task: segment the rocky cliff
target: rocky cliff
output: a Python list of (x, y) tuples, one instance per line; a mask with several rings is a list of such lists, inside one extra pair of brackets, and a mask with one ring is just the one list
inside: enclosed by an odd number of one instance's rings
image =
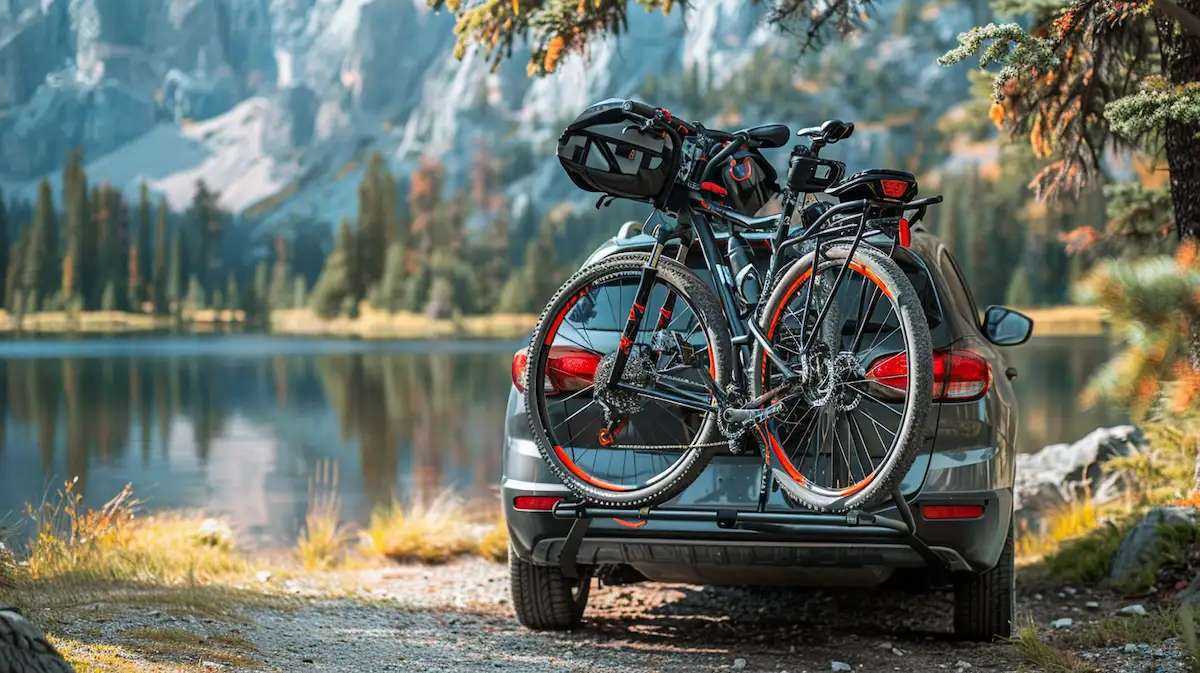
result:
[(879, 4), (864, 33), (798, 59), (792, 37), (762, 25), (762, 14), (743, 0), (705, 0), (683, 17), (631, 11), (629, 33), (595, 45), (587, 59), (568, 58), (553, 76), (530, 81), (520, 52), (494, 73), (476, 53), (453, 59), (453, 16), (431, 14), (419, 0), (0, 0), (0, 182), (25, 194), (42, 175), (54, 176), (70, 147), (84, 147), (89, 176), (129, 188), (142, 179), (182, 208), (200, 177), (222, 194), (222, 205), (271, 224), (296, 215), (331, 220), (354, 211), (357, 178), (367, 154), (380, 150), (398, 175), (410, 173), (420, 155), (436, 156), (444, 163), (453, 186), (483, 143), (505, 161), (505, 182), (515, 207), (542, 210), (564, 199), (590, 203), (566, 182), (552, 156), (553, 141), (564, 123), (590, 102), (612, 96), (640, 97), (722, 125), (782, 121), (799, 128), (832, 116), (859, 121), (861, 132), (837, 151), (852, 167), (875, 163), (923, 168), (945, 154), (936, 141), (935, 121), (968, 96), (964, 72), (933, 63), (960, 31), (985, 17), (983, 0), (959, 3), (939, 0), (899, 0)]

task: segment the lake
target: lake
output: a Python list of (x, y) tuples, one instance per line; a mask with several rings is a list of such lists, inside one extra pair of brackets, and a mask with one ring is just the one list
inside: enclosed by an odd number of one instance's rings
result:
[[(373, 508), (392, 502), (426, 501), (451, 488), (480, 513), (495, 509), (511, 356), (524, 342), (380, 342), (236, 334), (200, 336), (135, 336), (0, 341), (0, 516), (16, 522), (24, 503), (37, 503), (72, 477), (88, 505), (98, 507), (132, 481), (137, 496), (153, 508), (198, 508), (230, 518), (246, 536), (265, 544), (291, 543), (304, 517), (314, 476), (326, 465), (336, 465), (344, 518), (365, 523)], [(1079, 438), (1097, 426), (1123, 422), (1114, 409), (1079, 410), (1076, 398), (1089, 373), (1109, 355), (1104, 338), (1040, 338), (1011, 351), (1010, 362), (1020, 373), (1014, 384), (1020, 401), (1022, 450)]]

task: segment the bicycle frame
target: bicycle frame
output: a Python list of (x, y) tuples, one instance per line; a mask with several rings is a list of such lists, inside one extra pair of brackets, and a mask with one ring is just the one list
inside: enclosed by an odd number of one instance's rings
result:
[[(788, 382), (800, 377), (777, 352), (755, 321), (757, 302), (747, 305), (744, 316), (736, 300), (732, 272), (725, 257), (719, 252), (713, 227), (705, 211), (688, 204), (681, 208), (677, 218), (679, 229), (662, 222), (654, 230), (655, 242), (641, 276), (634, 300), (620, 339), (620, 344), (609, 379), (598, 384), (703, 412), (724, 412), (729, 404), (727, 391), (719, 389), (709, 372), (698, 369), (705, 380), (705, 390), (690, 392), (669, 384), (660, 384), (667, 390), (654, 390), (620, 381), (636, 335), (641, 328), (648, 299), (657, 276), (658, 265), (667, 243), (678, 236), (682, 236), (680, 255), (687, 254), (693, 233), (699, 243), (706, 266), (712, 275), (715, 293), (730, 324), (731, 338), (738, 361), (731, 372), (736, 391), (743, 397), (747, 394), (754, 343), (758, 343)], [(895, 210), (897, 203), (863, 199), (834, 205), (796, 236), (787, 237), (795, 202), (788, 196), (789, 203), (779, 217), (765, 288), (781, 270), (780, 265), (785, 251), (812, 240), (817, 240), (817, 256), (823, 246), (850, 241), (849, 255), (839, 269), (828, 299), (820, 309), (815, 324), (819, 325), (826, 315), (853, 259), (854, 253), (868, 234), (882, 233), (882, 229), (869, 229), (872, 214), (885, 209)], [(659, 314), (655, 329), (663, 329), (673, 312), (676, 294), (669, 293)], [(706, 204), (708, 210), (731, 225), (731, 237), (740, 237), (734, 216), (722, 216), (722, 209)], [(856, 221), (825, 227), (835, 216), (857, 212)], [(923, 211), (926, 206), (941, 201), (940, 196), (901, 205)], [(774, 391), (768, 391), (759, 399), (752, 400), (745, 406), (752, 409), (766, 402)], [(809, 315), (811, 292), (805, 296), (804, 321)], [(807, 350), (818, 332), (814, 329), (802, 347)], [(874, 309), (879, 296), (874, 296), (867, 315)], [(861, 324), (855, 340), (856, 347), (862, 336)]]

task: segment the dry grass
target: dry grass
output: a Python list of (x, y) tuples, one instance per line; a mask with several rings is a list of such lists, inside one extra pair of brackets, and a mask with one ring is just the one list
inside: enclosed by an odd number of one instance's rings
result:
[(373, 513), (369, 527), (363, 534), (365, 545), (370, 553), (400, 561), (416, 561), (434, 564), (443, 563), (476, 550), (479, 545), (462, 502), (447, 493), (426, 504), (416, 504), (404, 507), (397, 503)]
[(309, 482), (309, 506), (305, 519), (305, 527), (298, 538), (296, 552), (306, 570), (330, 570), (338, 565), (350, 536), (341, 522), (341, 505), (337, 490), (337, 466), (328, 462), (323, 462), (317, 466), (317, 473)]
[(147, 669), (137, 664), (137, 655), (122, 647), (114, 645), (90, 643), (84, 643), (73, 639), (48, 637), (50, 641), (75, 669), (77, 673), (134, 673)]
[[(78, 671), (132, 671), (161, 670), (165, 664), (172, 670), (202, 670), (198, 662), (206, 661), (244, 668), (260, 666), (250, 655), (255, 651), (252, 643), (234, 635), (196, 635), (170, 630), (133, 630), (118, 636), (105, 632), (105, 624), (119, 624), (124, 616), (153, 610), (172, 615), (213, 618), (220, 623), (245, 623), (241, 610), (248, 606), (288, 610), (299, 606), (294, 598), (273, 594), (268, 586), (249, 581), (256, 567), (236, 547), (234, 534), (224, 522), (178, 513), (142, 517), (136, 514), (138, 504), (129, 486), (98, 511), (85, 509), (72, 481), (67, 483), (52, 501), (27, 509), (27, 517), (37, 525), (27, 548), (21, 551), (19, 564), (7, 553), (0, 560), (5, 579), (0, 584), (0, 603), (16, 605), (51, 635), (54, 643)], [(108, 642), (88, 643), (103, 638)]]
[(1041, 531), (1020, 530), (1016, 537), (1016, 555), (1019, 560), (1030, 561), (1042, 558), (1069, 542), (1091, 533), (1099, 527), (1101, 519), (1096, 506), (1089, 498), (1069, 503), (1058, 510), (1047, 513), (1044, 520), (1045, 524)]
[(16, 582), (64, 579), (151, 582), (168, 585), (185, 583), (190, 584), (242, 574), (250, 570), (246, 559), (236, 552), (232, 530), (220, 521), (175, 513), (140, 517), (134, 515), (138, 503), (129, 486), (99, 510), (85, 510), (72, 482), (68, 482), (58, 493), (57, 501), (45, 503), (39, 508), (28, 508), (28, 515), (38, 526), (23, 566), (18, 569)]
[(480, 541), (477, 550), (478, 554), (485, 559), (499, 563), (507, 563), (510, 542), (508, 527), (502, 515), (494, 527), (486, 533)]
[(306, 309), (288, 309), (271, 311), (271, 328), (274, 333), (338, 336), (354, 336), (362, 338), (437, 338), (460, 337), (514, 338), (527, 337), (537, 322), (537, 315), (511, 314), (475, 315), (443, 320), (432, 320), (422, 314), (403, 312), (393, 314), (374, 310), (363, 301), (358, 319), (340, 317), (330, 320), (322, 319)]

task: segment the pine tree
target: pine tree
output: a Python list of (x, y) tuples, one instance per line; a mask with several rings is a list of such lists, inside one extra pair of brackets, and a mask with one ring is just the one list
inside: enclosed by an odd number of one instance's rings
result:
[(222, 265), (217, 253), (217, 247), (223, 232), (223, 216), (217, 204), (220, 195), (210, 191), (203, 180), (197, 180), (196, 191), (192, 201), (191, 214), (197, 235), (196, 268), (192, 271), (197, 275), (203, 290), (215, 286), (215, 273), (219, 272)]
[(286, 239), (279, 237), (276, 241), (276, 248), (275, 259), (270, 280), (268, 304), (272, 310), (277, 309), (289, 308), (291, 303), (292, 284), (290, 279), (291, 273), (288, 258), (288, 248)]
[(59, 281), (58, 226), (49, 182), (45, 178), (40, 182), (33, 227), (25, 257), (22, 285), (27, 291), (26, 313), (40, 311), (40, 303), (36, 301), (27, 301), (29, 297), (43, 298), (53, 293)]
[(6, 268), (4, 278), (4, 292), (3, 299), (5, 308), (11, 310), (15, 291), (19, 288), (20, 280), (20, 257), (22, 250), (21, 243), (17, 242), (6, 246), (8, 250), (7, 254), (13, 262)]
[(2, 188), (0, 190), (0, 284), (0, 301), (4, 301), (7, 296), (10, 241), (8, 226), (8, 217), (6, 204)]
[(476, 299), (474, 295), (474, 279), (470, 268), (462, 260), (452, 253), (445, 251), (437, 251), (431, 261), (432, 278), (424, 307), (426, 314), (432, 318), (439, 319), (449, 318), (462, 313), (469, 313), (474, 310)]
[(109, 280), (105, 285), (102, 295), (100, 309), (103, 311), (114, 311), (117, 307), (116, 291), (114, 281)]
[(385, 255), (389, 239), (395, 235), (387, 231), (383, 206), (390, 183), (387, 176), (382, 155), (376, 151), (370, 158), (359, 188), (359, 208), (356, 240), (358, 253), (357, 258), (356, 276), (351, 278), (351, 285), (355, 290), (355, 296), (359, 297), (382, 280)]
[(242, 304), (242, 299), (239, 292), (236, 275), (232, 269), (229, 270), (226, 282), (225, 293), (226, 307), (232, 310), (243, 309), (246, 307)]
[(296, 309), (302, 309), (306, 306), (307, 300), (307, 285), (303, 276), (297, 275), (293, 280), (292, 300), (291, 305), (287, 308)]
[(404, 296), (407, 277), (405, 266), (405, 252), (399, 243), (393, 243), (388, 249), (385, 260), (384, 276), (380, 286), (380, 290), (376, 298), (375, 309), (390, 312), (397, 312), (404, 308)]
[(150, 290), (151, 280), (151, 209), (149, 189), (145, 182), (140, 184), (138, 222), (136, 242), (131, 253), (131, 305), (140, 312), (143, 303), (150, 300), (152, 294)]
[(267, 261), (265, 259), (259, 261), (256, 266), (251, 293), (253, 297), (253, 306), (256, 317), (269, 318), (270, 313), (269, 298), (269, 281)]
[(182, 237), (181, 232), (175, 232), (171, 239), (170, 257), (164, 290), (165, 306), (171, 315), (178, 315), (181, 308), (183, 284)]
[(119, 309), (127, 296), (126, 292), (128, 263), (127, 230), (127, 215), (123, 195), (104, 181), (100, 186), (92, 191), (90, 207), (96, 230), (99, 256), (98, 273), (98, 280), (102, 288), (111, 282), (114, 287)]
[(167, 300), (166, 296), (168, 265), (167, 253), (168, 237), (168, 209), (165, 197), (159, 200), (156, 217), (155, 255), (154, 253), (152, 280), (150, 286), (155, 312), (162, 314), (167, 312)]
[(188, 291), (186, 302), (186, 310), (192, 312), (205, 309), (207, 307), (204, 289), (199, 279), (196, 275), (192, 275), (189, 280)]
[(63, 192), (62, 197), (65, 221), (63, 228), (65, 240), (65, 253), (62, 269), (62, 290), (64, 302), (73, 308), (77, 303), (77, 298), (87, 286), (83, 284), (85, 273), (90, 270), (83, 266), (84, 255), (91, 254), (95, 251), (85, 247), (85, 234), (91, 229), (90, 212), (87, 194), (86, 176), (84, 172), (82, 150), (77, 148), (69, 154), (63, 173)]
[(347, 303), (352, 303), (356, 301), (350, 286), (350, 268), (355, 247), (355, 242), (348, 219), (343, 218), (339, 227), (335, 248), (327, 259), (309, 299), (309, 306), (314, 313), (324, 318), (331, 318), (342, 312)]
[(25, 257), (32, 231), (32, 226), (27, 225), (21, 229), (17, 242), (9, 246), (9, 257), (10, 263), (6, 273), (5, 282), (5, 307), (13, 306), (16, 293), (22, 289), (24, 264)]

